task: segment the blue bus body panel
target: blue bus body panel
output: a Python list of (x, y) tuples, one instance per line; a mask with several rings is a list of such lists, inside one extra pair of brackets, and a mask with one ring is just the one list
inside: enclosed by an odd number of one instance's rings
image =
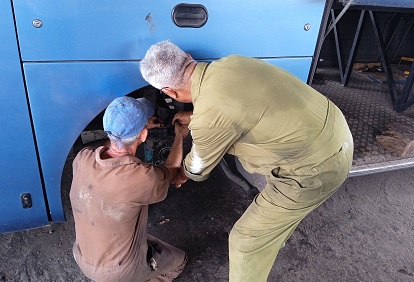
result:
[(24, 65), (27, 87), (32, 113), (45, 185), (48, 197), (50, 212), (53, 222), (65, 221), (62, 207), (61, 194), (61, 178), (64, 164), (72, 145), (88, 123), (103, 110), (116, 96), (122, 96), (148, 84), (139, 76), (138, 62), (100, 62), (86, 63), (81, 62), (77, 63), (57, 63), (53, 64), (33, 63)]
[[(200, 3), (208, 10), (208, 21), (202, 28), (178, 28), (172, 21), (171, 14), (174, 7), (180, 2), (172, 0), (157, 1), (141, 0), (125, 0), (121, 2), (110, 0), (93, 0), (88, 1), (74, 0), (59, 1), (51, 0), (32, 0), (28, 6), (27, 1), (15, 0), (14, 5), (23, 61), (90, 60), (140, 60), (150, 45), (161, 40), (169, 39), (197, 58), (213, 59), (232, 54), (236, 54), (262, 58), (279, 57), (313, 56), (314, 51), (325, 2), (321, 0), (259, 1), (238, 1), (234, 0), (224, 1), (190, 1), (185, 3)], [(43, 25), (36, 29), (31, 23), (36, 19), (41, 20)], [(306, 31), (304, 26), (310, 23), (310, 29)]]
[(299, 78), (306, 83), (309, 73), (309, 69), (312, 61), (312, 57), (305, 57), (303, 58), (290, 58), (268, 59), (263, 59), (263, 61), (265, 61), (269, 63), (277, 66), (284, 69)]
[[(1, 127), (0, 136), (1, 143), (0, 150), (1, 159), (0, 164), (0, 233), (10, 232), (18, 230), (27, 229), (48, 224), (48, 220), (39, 169), (31, 126), (22, 73), (18, 51), (10, 1), (0, 1), (0, 36), (1, 40), (0, 51), (0, 120)], [(23, 208), (21, 197), (22, 193), (30, 193), (32, 203), (32, 207)]]

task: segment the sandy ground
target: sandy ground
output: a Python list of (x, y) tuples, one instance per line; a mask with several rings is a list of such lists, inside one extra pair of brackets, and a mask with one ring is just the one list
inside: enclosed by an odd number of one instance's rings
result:
[[(356, 281), (360, 282), (383, 281), (414, 281), (414, 168), (372, 175), (349, 178), (344, 184), (331, 198), (303, 220), (286, 245), (280, 252), (269, 277), (269, 281), (294, 281), (325, 282)], [(188, 266), (176, 281), (228, 281), (227, 241), (228, 231), (250, 202), (245, 192), (226, 177), (220, 168), (216, 168), (208, 180), (201, 183), (188, 182), (179, 189), (170, 187), (169, 197), (163, 202), (150, 207), (149, 230), (151, 234), (169, 243), (185, 250), (189, 256)], [(63, 178), (63, 193), (67, 222), (55, 225), (51, 228), (43, 228), (10, 234), (0, 235), (0, 281), (90, 281), (82, 275), (72, 257), (71, 248), (74, 238), (74, 226), (68, 197), (71, 175), (69, 159)]]

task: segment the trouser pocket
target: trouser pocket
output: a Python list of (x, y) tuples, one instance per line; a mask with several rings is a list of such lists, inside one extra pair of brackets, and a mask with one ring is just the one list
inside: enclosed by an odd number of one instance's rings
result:
[(152, 271), (156, 271), (158, 268), (158, 264), (156, 260), (155, 259), (155, 255), (156, 253), (160, 254), (160, 250), (157, 249), (157, 245), (159, 244), (152, 242), (148, 242), (147, 257), (147, 262), (151, 270)]

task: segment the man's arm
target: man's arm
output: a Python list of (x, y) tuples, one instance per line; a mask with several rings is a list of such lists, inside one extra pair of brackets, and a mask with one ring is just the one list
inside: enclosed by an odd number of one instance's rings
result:
[(174, 179), (181, 174), (181, 165), (183, 157), (183, 139), (187, 136), (189, 131), (187, 125), (183, 125), (177, 122), (175, 124), (175, 136), (173, 144), (170, 152), (166, 160), (165, 165), (169, 171), (169, 176), (170, 182), (173, 182), (177, 188), (181, 186), (186, 180), (175, 183)]
[(188, 153), (183, 163), (183, 171), (185, 176), (197, 182), (206, 180), (215, 166), (219, 163), (224, 155), (235, 142), (240, 138), (240, 134), (230, 128), (222, 128), (218, 127), (212, 128), (194, 128), (193, 126), (192, 131), (193, 144), (190, 153)]

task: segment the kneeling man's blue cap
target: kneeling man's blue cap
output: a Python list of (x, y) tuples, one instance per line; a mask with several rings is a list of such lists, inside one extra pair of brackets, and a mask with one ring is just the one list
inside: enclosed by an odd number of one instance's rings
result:
[(121, 139), (131, 138), (137, 136), (143, 129), (147, 123), (148, 119), (154, 115), (154, 108), (150, 101), (144, 98), (138, 98), (138, 99), (126, 96), (122, 96), (114, 99), (108, 106), (105, 111), (103, 118), (103, 126), (106, 133), (111, 136)]

